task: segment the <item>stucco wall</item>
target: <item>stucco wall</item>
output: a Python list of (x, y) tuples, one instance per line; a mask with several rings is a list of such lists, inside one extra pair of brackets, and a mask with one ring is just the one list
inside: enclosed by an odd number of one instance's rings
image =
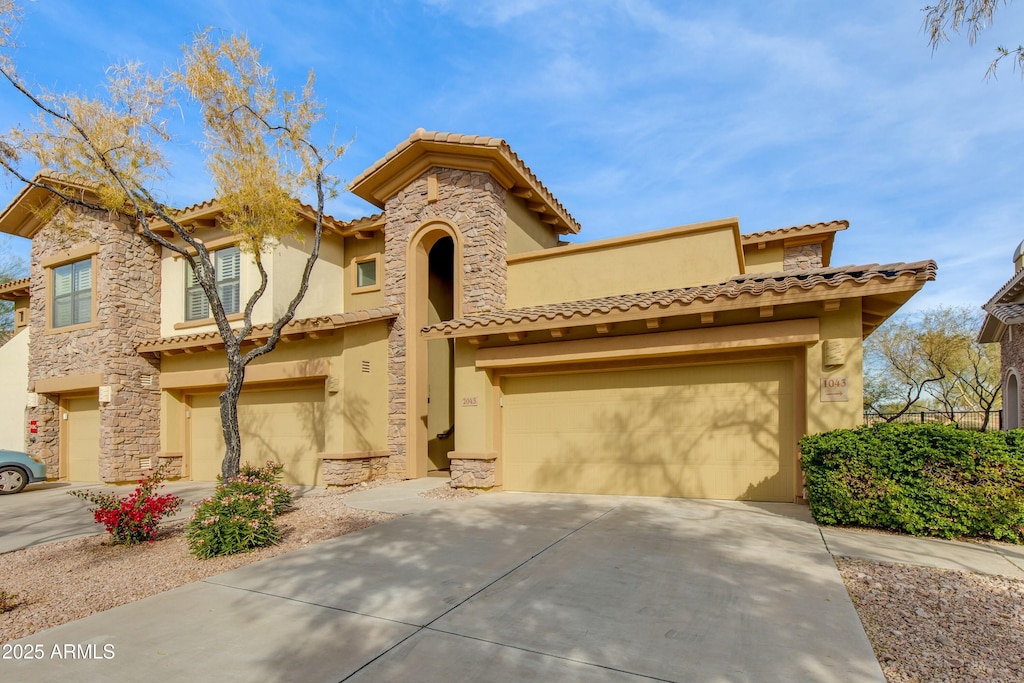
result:
[[(806, 396), (807, 432), (812, 434), (834, 429), (854, 427), (863, 423), (863, 361), (860, 299), (843, 299), (839, 311), (824, 313), (820, 316), (820, 340), (806, 349)], [(847, 401), (822, 401), (821, 383), (823, 378), (847, 379)], [(843, 346), (843, 363), (839, 365), (825, 365), (824, 348), (827, 340), (834, 340)]]
[(507, 238), (507, 253), (511, 255), (556, 247), (560, 238), (551, 230), (551, 226), (546, 225), (539, 220), (536, 214), (526, 208), (522, 200), (512, 195), (506, 195), (506, 202), (507, 222), (506, 226)]
[[(383, 254), (384, 250), (384, 236), (382, 232), (378, 231), (369, 239), (346, 238), (344, 242), (344, 254), (345, 262), (343, 278), (344, 288), (344, 311), (364, 310), (379, 307), (385, 304), (383, 285), (385, 279)], [(372, 291), (354, 292), (356, 280), (356, 260), (380, 254), (377, 266), (377, 279), (379, 287)], [(332, 286), (336, 288), (342, 286), (336, 281)]]
[(26, 419), (26, 398), (28, 383), (28, 372), (30, 332), (27, 327), (16, 331), (13, 337), (0, 347), (0, 449), (5, 449), (21, 451), (25, 449), (27, 432)]
[(729, 224), (716, 227), (693, 229), (687, 227), (575, 245), (521, 255), (509, 259), (508, 276), (508, 307), (513, 308), (557, 302), (590, 299), (629, 293), (649, 292), (725, 281), (740, 272), (736, 227)]

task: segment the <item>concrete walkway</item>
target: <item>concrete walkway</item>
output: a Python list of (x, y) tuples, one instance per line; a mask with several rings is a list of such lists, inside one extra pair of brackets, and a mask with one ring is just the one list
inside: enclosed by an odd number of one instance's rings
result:
[(61, 626), (16, 642), (21, 652), (42, 653), (39, 659), (0, 660), (0, 679), (39, 681), (129, 681), (144, 677), (165, 681), (499, 681), (546, 680), (627, 681), (884, 681), (882, 674), (820, 532), (801, 506), (708, 501), (499, 493), (457, 502), (414, 500), (416, 483), (362, 491), (351, 502), (372, 509), (427, 508), (394, 520)]

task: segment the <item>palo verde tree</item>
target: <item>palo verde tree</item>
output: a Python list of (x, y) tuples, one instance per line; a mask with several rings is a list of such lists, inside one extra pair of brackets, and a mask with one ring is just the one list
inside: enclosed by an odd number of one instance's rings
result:
[(957, 422), (957, 411), (985, 411), (983, 430), (987, 425), (989, 413), (997, 407), (1000, 394), (1000, 362), (998, 345), (978, 343), (976, 335), (981, 323), (981, 312), (967, 307), (939, 307), (916, 315), (900, 316), (889, 320), (867, 338), (864, 345), (865, 367), (865, 409), (882, 415), (889, 421), (895, 420), (915, 406), (927, 406), (944, 413), (951, 422)]
[[(210, 30), (197, 34), (184, 49), (181, 65), (154, 75), (137, 62), (110, 67), (104, 93), (98, 97), (54, 92), (28, 83), (18, 74), (12, 54), (22, 12), (13, 0), (0, 0), (0, 72), (14, 91), (34, 105), (37, 115), (32, 125), (16, 127), (0, 139), (0, 165), (19, 181), (47, 190), (53, 197), (47, 217), (56, 227), (69, 226), (75, 210), (117, 212), (131, 219), (137, 233), (188, 261), (210, 305), (210, 311), (225, 346), (228, 385), (220, 395), (220, 412), (226, 450), (221, 472), (225, 478), (238, 475), (241, 451), (237, 406), (248, 364), (273, 350), (306, 293), (310, 275), (319, 255), (325, 201), (336, 193), (337, 181), (327, 169), (344, 151), (342, 146), (315, 140), (315, 128), (322, 119), (322, 108), (314, 97), (312, 72), (300, 92), (278, 90), (269, 69), (260, 62), (260, 53), (244, 36), (232, 35), (216, 41)], [(175, 209), (161, 201), (159, 188), (170, 167), (164, 150), (173, 140), (168, 124), (171, 114), (198, 110), (207, 169), (213, 182), (223, 225), (237, 237), (240, 250), (255, 263), (260, 282), (245, 302), (240, 326), (230, 326), (218, 289), (209, 249), (192, 232), (177, 222)], [(315, 210), (314, 236), (297, 290), (263, 342), (244, 350), (253, 329), (252, 312), (269, 285), (262, 257), (278, 242), (298, 229), (299, 196), (308, 197)], [(74, 193), (51, 179), (66, 177), (92, 189), (89, 194)], [(170, 227), (177, 239), (167, 239), (153, 229), (157, 223)], [(30, 164), (56, 173), (35, 176), (21, 169)]]
[[(992, 24), (996, 8), (1008, 5), (1008, 0), (940, 0), (937, 4), (924, 7), (925, 18), (923, 27), (933, 51), (941, 44), (949, 41), (949, 32), (960, 33), (965, 30), (969, 42), (972, 46), (976, 43), (979, 33)], [(1015, 69), (1019, 69), (1024, 77), (1024, 44), (1012, 49), (1002, 46), (996, 46), (996, 56), (990, 63), (986, 73), (986, 77), (994, 76), (1000, 62), (1007, 58), (1011, 59)]]

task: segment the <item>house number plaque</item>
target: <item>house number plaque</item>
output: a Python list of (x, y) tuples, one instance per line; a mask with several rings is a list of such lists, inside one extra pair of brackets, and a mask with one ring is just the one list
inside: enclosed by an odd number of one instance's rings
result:
[(820, 402), (846, 402), (849, 400), (848, 385), (848, 379), (844, 376), (832, 376), (821, 378), (820, 395)]

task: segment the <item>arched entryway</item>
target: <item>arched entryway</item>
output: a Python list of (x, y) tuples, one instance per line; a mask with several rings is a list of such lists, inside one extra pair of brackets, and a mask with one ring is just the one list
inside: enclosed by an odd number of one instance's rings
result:
[(461, 235), (454, 225), (446, 221), (434, 220), (424, 224), (414, 233), (410, 241), (408, 257), (406, 313), (407, 317), (406, 364), (407, 425), (406, 432), (407, 477), (422, 477), (434, 472), (446, 472), (449, 468), (447, 454), (455, 449), (454, 400), (454, 346), (452, 340), (423, 340), (419, 332), (423, 327), (461, 316), (462, 299), (461, 256), (462, 252)]
[(1016, 372), (1011, 369), (1007, 375), (1003, 393), (1003, 428), (1008, 430), (1011, 429), (1016, 429), (1020, 427), (1019, 395), (1019, 381)]

